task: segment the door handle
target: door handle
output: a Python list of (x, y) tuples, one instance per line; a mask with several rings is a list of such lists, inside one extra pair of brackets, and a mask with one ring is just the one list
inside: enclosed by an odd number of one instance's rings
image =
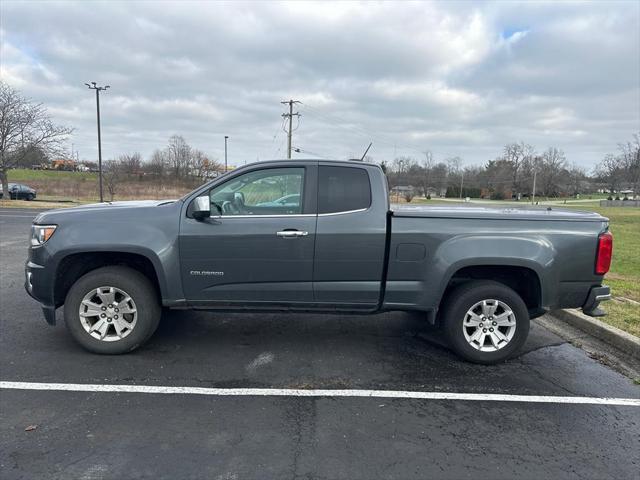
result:
[(292, 238), (303, 237), (308, 235), (308, 231), (289, 230), (285, 230), (283, 231), (279, 231), (275, 234), (279, 237), (286, 238)]

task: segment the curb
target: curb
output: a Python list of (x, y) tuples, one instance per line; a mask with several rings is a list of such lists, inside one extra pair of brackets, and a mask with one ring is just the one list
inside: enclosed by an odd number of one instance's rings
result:
[(640, 359), (640, 338), (618, 329), (592, 317), (590, 317), (575, 309), (567, 309), (550, 312), (552, 316), (601, 340), (626, 353), (635, 358)]

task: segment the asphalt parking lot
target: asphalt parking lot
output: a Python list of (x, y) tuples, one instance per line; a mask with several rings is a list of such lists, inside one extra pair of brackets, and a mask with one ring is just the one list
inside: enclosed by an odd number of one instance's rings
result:
[[(609, 404), (537, 403), (542, 396), (640, 399), (639, 387), (534, 322), (524, 354), (500, 366), (486, 367), (464, 363), (451, 354), (418, 316), (398, 312), (373, 317), (326, 315), (227, 314), (199, 312), (167, 312), (156, 334), (144, 348), (126, 356), (99, 356), (82, 351), (66, 333), (59, 310), (57, 327), (46, 326), (38, 305), (23, 290), (23, 267), (34, 210), (0, 209), (0, 382), (35, 382), (44, 389), (0, 389), (0, 466), (2, 478), (275, 478), (279, 479), (466, 478), (640, 478), (640, 407)], [(446, 395), (437, 399), (278, 395), (234, 395), (232, 389), (319, 389), (359, 391), (430, 392)], [(52, 390), (47, 384), (72, 384), (187, 387), (184, 393), (101, 392)], [(453, 394), (526, 395), (523, 401), (462, 399)], [(194, 387), (216, 389), (216, 395), (194, 394)]]

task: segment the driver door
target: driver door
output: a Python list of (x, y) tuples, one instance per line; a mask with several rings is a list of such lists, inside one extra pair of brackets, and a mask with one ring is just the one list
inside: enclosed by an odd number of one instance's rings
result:
[(180, 238), (181, 271), (185, 295), (190, 303), (203, 306), (272, 306), (282, 304), (292, 305), (313, 302), (312, 279), (316, 224), (316, 165), (256, 168), (233, 177), (210, 190), (211, 217), (200, 221), (187, 217), (182, 219)]

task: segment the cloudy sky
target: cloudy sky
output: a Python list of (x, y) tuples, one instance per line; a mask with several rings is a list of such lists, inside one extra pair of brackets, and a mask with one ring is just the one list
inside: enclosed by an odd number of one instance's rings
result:
[(640, 2), (507, 2), (379, 3), (107, 2), (83, 1), (63, 3), (3, 0), (1, 4), (1, 78), (33, 99), (46, 104), (56, 121), (76, 128), (71, 140), (82, 158), (96, 159), (95, 99), (83, 84), (92, 80), (112, 87), (101, 97), (104, 157), (137, 151), (146, 156), (165, 143), (171, 134), (182, 134), (190, 144), (222, 160), (225, 135), (229, 135), (229, 161), (236, 164), (286, 156), (286, 135), (282, 129), (283, 99), (299, 99), (300, 122), (294, 136), (295, 157), (342, 159), (360, 155), (372, 140), (371, 156), (378, 161), (404, 155), (420, 159), (424, 150), (432, 151), (436, 160), (458, 155), (469, 165), (497, 157), (505, 143), (523, 140), (542, 150), (551, 145), (563, 148), (569, 161), (589, 168), (640, 129)]

